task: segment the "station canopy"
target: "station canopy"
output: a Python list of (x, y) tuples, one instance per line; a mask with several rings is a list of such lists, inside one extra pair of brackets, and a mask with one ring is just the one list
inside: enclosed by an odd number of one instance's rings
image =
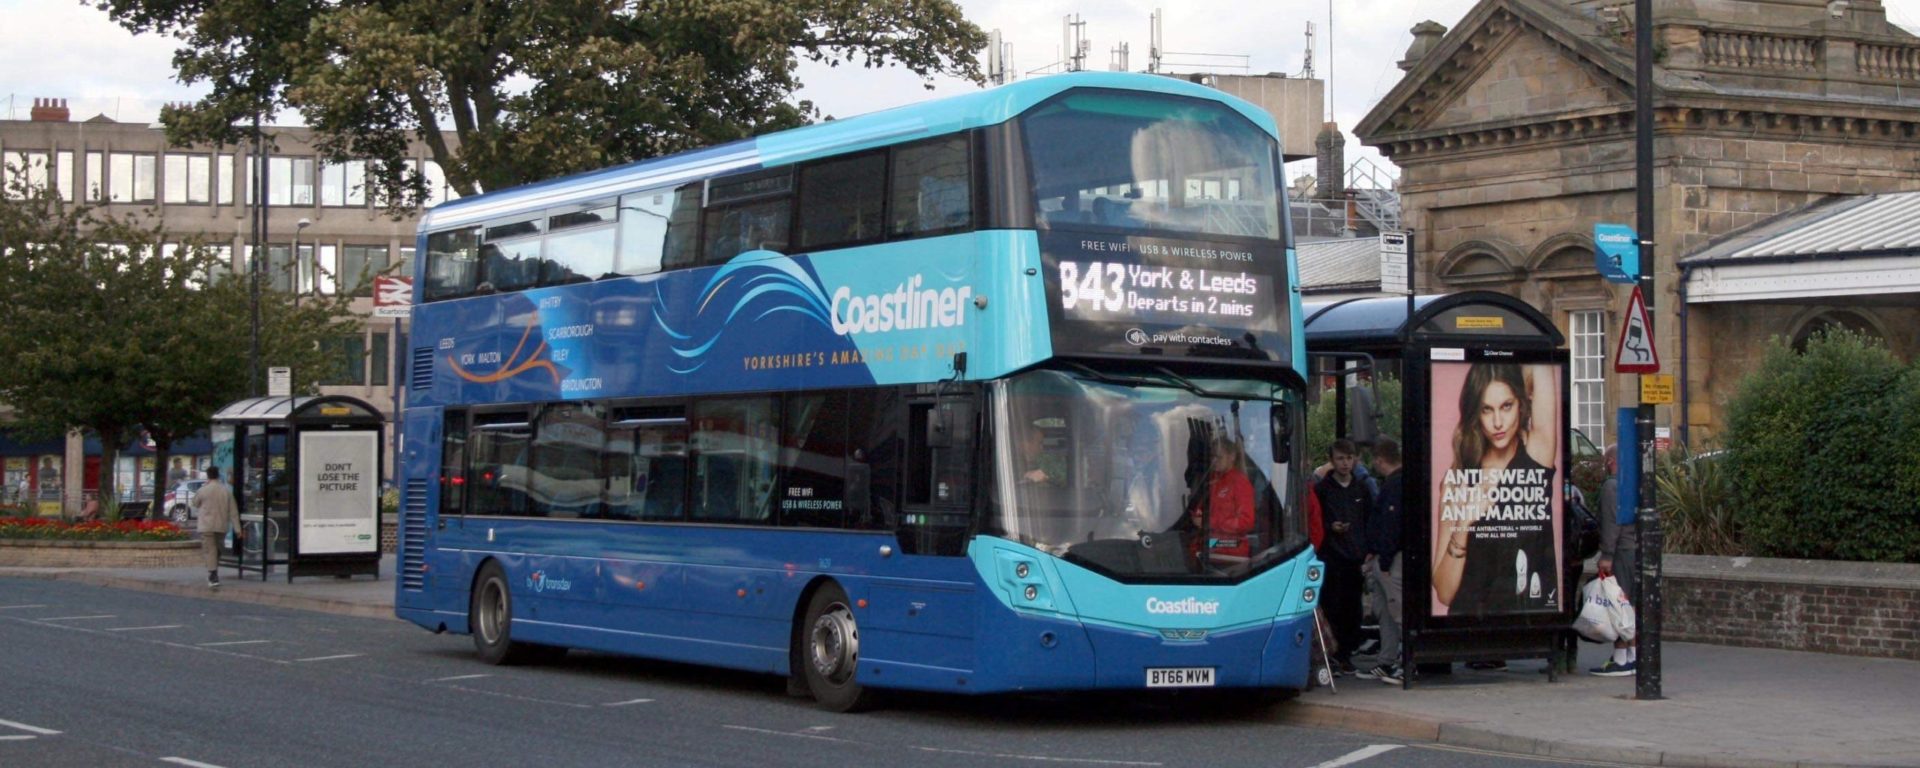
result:
[(228, 404), (213, 416), (214, 423), (280, 424), (316, 422), (344, 423), (379, 422), (384, 420), (379, 410), (366, 402), (349, 396), (329, 395), (325, 396), (275, 396), (244, 399)]

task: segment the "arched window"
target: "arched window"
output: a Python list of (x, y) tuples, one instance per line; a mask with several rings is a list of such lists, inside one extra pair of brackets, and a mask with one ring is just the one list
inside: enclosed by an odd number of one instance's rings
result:
[(1814, 314), (1804, 319), (1792, 337), (1792, 346), (1797, 351), (1804, 352), (1809, 341), (1817, 334), (1835, 329), (1842, 329), (1858, 333), (1871, 339), (1884, 341), (1884, 336), (1877, 324), (1862, 314), (1848, 310), (1826, 310)]

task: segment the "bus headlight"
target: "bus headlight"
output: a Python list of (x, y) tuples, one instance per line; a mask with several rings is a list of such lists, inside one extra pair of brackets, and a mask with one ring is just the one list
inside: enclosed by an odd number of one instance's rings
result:
[(1022, 562), (1015, 565), (1015, 574), (1016, 578), (1024, 579), (1028, 577), (1031, 569), (1027, 563)]
[(1303, 603), (1310, 604), (1314, 602), (1317, 595), (1316, 589), (1309, 587), (1303, 590), (1302, 597)]
[(1025, 598), (1030, 601), (1037, 600), (1039, 593), (1037, 586), (1031, 585), (1025, 586), (1024, 594)]
[(1308, 567), (1306, 574), (1307, 580), (1311, 582), (1319, 582), (1322, 577), (1322, 571), (1320, 566), (1316, 565)]

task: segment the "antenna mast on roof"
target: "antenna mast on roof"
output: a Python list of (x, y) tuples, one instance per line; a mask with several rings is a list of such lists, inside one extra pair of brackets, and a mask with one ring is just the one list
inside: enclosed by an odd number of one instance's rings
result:
[(992, 85), (1002, 85), (1007, 82), (1007, 78), (1004, 43), (1001, 30), (995, 28), (990, 34), (987, 56), (987, 78)]
[(1314, 58), (1316, 39), (1316, 27), (1314, 22), (1307, 20), (1305, 36), (1306, 40), (1303, 66), (1300, 72), (1296, 77), (1303, 79), (1311, 79), (1315, 78)]
[(1157, 74), (1160, 70), (1162, 55), (1162, 28), (1163, 10), (1156, 9), (1150, 16), (1150, 37), (1149, 60), (1147, 72)]
[(1129, 67), (1129, 43), (1123, 42), (1111, 50), (1110, 70), (1118, 72), (1127, 72)]
[(1065, 64), (1065, 71), (1076, 72), (1084, 70), (1086, 57), (1090, 49), (1090, 43), (1085, 37), (1085, 23), (1077, 13), (1063, 17), (1063, 57)]

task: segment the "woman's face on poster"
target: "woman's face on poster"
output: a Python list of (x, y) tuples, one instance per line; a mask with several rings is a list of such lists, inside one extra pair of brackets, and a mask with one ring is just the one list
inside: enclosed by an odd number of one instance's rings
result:
[(1503, 451), (1511, 446), (1518, 433), (1520, 404), (1517, 396), (1507, 384), (1494, 380), (1483, 393), (1479, 415), (1480, 427), (1493, 449)]

